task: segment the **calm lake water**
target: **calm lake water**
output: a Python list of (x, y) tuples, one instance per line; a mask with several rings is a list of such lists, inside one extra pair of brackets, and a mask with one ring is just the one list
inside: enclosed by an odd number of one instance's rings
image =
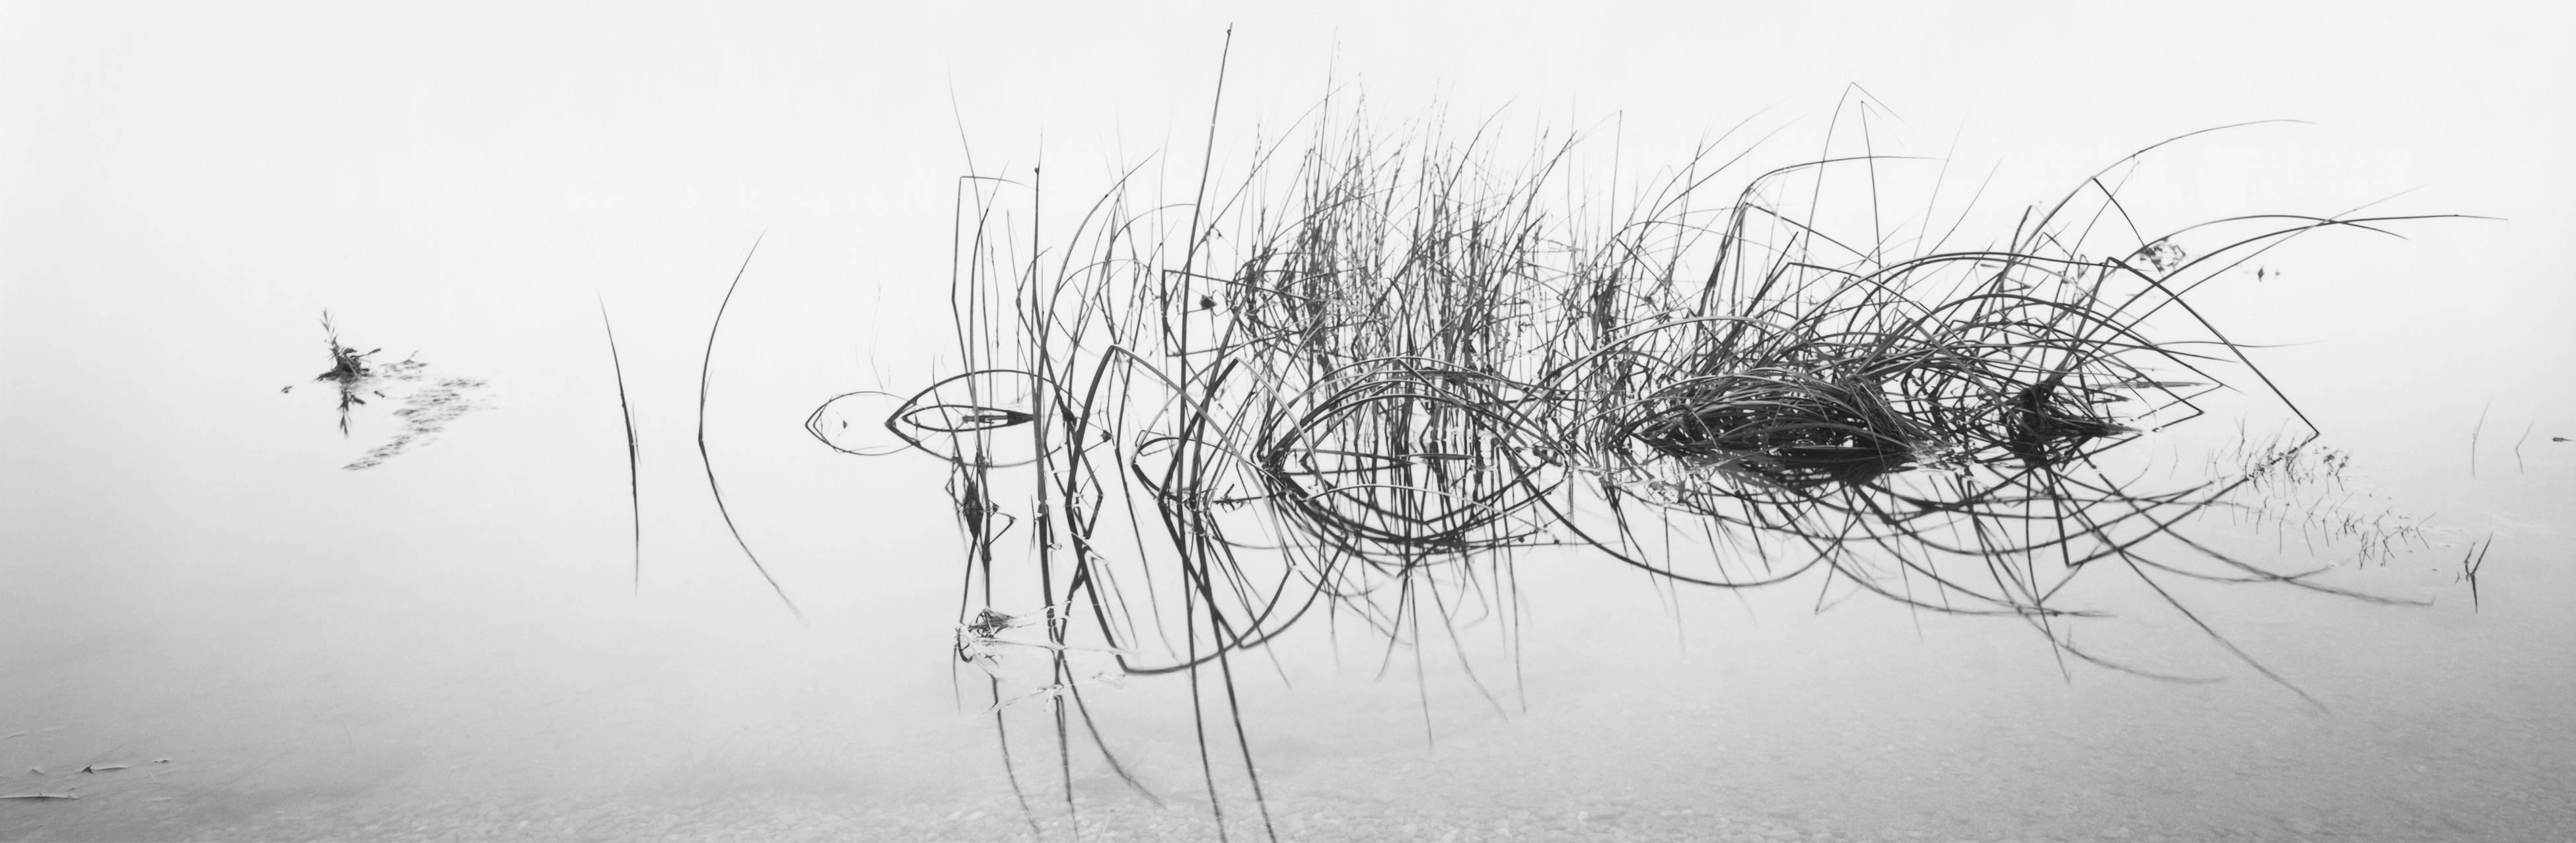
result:
[[(1207, 802), (1183, 683), (1147, 677), (1093, 692), (1109, 744), (1169, 805), (1158, 808), (1088, 760), (1071, 771), (1080, 815), (1066, 818), (1051, 736), (1036, 714), (1016, 715), (1012, 741), (1037, 828), (1016, 802), (974, 669), (951, 663), (963, 547), (936, 460), (836, 455), (799, 427), (823, 399), (856, 389), (914, 390), (944, 371), (951, 181), (968, 167), (1022, 174), (1035, 159), (1085, 197), (1151, 150), (1175, 149), (1158, 183), (1188, 184), (1222, 20), (1123, 26), (1031, 16), (977, 36), (967, 20), (875, 22), (799, 13), (477, 16), (265, 8), (228, 14), (175, 10), (140, 25), (32, 4), (8, 12), (0, 363), (0, 793), (79, 797), (0, 800), (0, 840), (1177, 840), (1262, 838), (1239, 774)], [(2138, 211), (2168, 227), (2237, 212), (2335, 213), (2420, 186), (2384, 213), (2481, 213), (2511, 222), (2442, 221), (2273, 254), (2194, 299), (2244, 343), (2338, 447), (2355, 454), (2343, 492), (2288, 500), (2422, 525), (2407, 549), (2324, 581), (2432, 605), (2404, 608), (2255, 585), (2184, 589), (2188, 606), (2317, 704), (2249, 669), (2118, 571), (2087, 572), (2084, 597), (2116, 613), (2081, 643), (2219, 683), (2165, 683), (2068, 663), (2018, 621), (1934, 616), (1863, 598), (1818, 613), (1819, 581), (1740, 593), (1672, 590), (1597, 558), (1551, 550), (1518, 557), (1523, 620), (1515, 653), (1491, 624), (1392, 658), (1365, 628), (1316, 626), (1237, 668), (1245, 723), (1280, 840), (2553, 840), (2576, 833), (2576, 447), (2576, 356), (2570, 102), (2553, 45), (2576, 30), (2559, 18), (2375, 18), (2327, 44), (2287, 17), (2212, 36), (2178, 22), (2123, 22), (2103, 58), (2203, 55), (2202, 76), (2090, 68), (2043, 74), (1990, 56), (1947, 61), (1895, 12), (1842, 62), (1737, 34), (1714, 46), (1659, 32), (1624, 43), (1605, 22), (1496, 22), (1491, 32), (1355, 11), (1343, 31), (1283, 13), (1244, 19), (1228, 138), (1294, 121), (1337, 61), (1387, 88), (1381, 116), (1441, 94), (1454, 127), (1517, 96), (1538, 112), (1635, 113), (1622, 142), (1657, 160), (1783, 100), (1799, 110), (1764, 127), (1822, 121), (1845, 80), (1890, 80), (1910, 152), (1936, 154), (1967, 132), (1945, 187), (1964, 198), (1995, 167), (1984, 206), (2017, 212), (2137, 147), (2192, 129), (2278, 115), (2321, 122), (2184, 149), (2137, 178)], [(339, 432), (319, 314), (328, 307), (345, 342), (490, 386), (436, 439), (361, 472), (339, 468), (402, 429), (384, 398)], [(787, 613), (743, 557), (710, 500), (695, 438), (706, 323), (754, 237), (764, 237), (714, 353), (704, 443), (740, 531), (804, 613)], [(2358, 551), (2217, 516), (2204, 535), (2285, 571)], [(598, 318), (613, 314), (641, 444), (642, 562), (634, 569), (618, 393)], [(1741, 48), (1742, 91), (1698, 93), (1683, 57)], [(2225, 445), (2238, 419), (2214, 417), (2196, 435), (2136, 443), (2188, 455)], [(2389, 63), (2387, 44), (2426, 44), (2391, 75), (2311, 79)], [(2460, 557), (2491, 540), (2473, 606)]]

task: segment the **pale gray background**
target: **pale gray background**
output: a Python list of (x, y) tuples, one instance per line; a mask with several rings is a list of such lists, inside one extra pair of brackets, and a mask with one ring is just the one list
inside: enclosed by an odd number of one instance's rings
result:
[[(2413, 613), (2250, 591), (2220, 603), (2231, 632), (2334, 707), (2323, 717), (2238, 668), (2224, 686), (2174, 687), (2088, 670), (2066, 685), (2038, 639), (2011, 625), (1915, 619), (1884, 605), (1809, 616), (1811, 592), (1688, 600), (1684, 636), (1644, 582), (1535, 561), (1529, 715), (1502, 720), (1455, 682), (1433, 689), (1445, 742), (1425, 752), (1413, 688), (1310, 664), (1293, 689), (1255, 682), (1252, 709), (1284, 810), (1324, 827), (1524, 834), (1659, 833), (1685, 808), (1739, 831), (2034, 838), (2557, 839), (2576, 817), (2576, 577), (2576, 445), (2509, 442), (2575, 434), (2575, 15), (2565, 3), (2067, 4), (1352, 4), (1058, 8), (1060, 4), (710, 5), (10, 3), (0, 15), (0, 735), (0, 791), (82, 784), (82, 803), (0, 802), (0, 837), (538, 836), (692, 834), (1003, 837), (1015, 832), (988, 725), (954, 712), (944, 658), (958, 550), (932, 461), (831, 455), (795, 427), (820, 399), (852, 389), (917, 385), (938, 371), (953, 178), (967, 170), (959, 124), (985, 172), (1022, 172), (1041, 155), (1069, 197), (1160, 149), (1175, 172), (1195, 168), (1223, 29), (1236, 26), (1219, 156), (1244, 154), (1254, 127), (1286, 127), (1336, 81), (1367, 92), (1374, 115), (1594, 128), (1616, 113), (1626, 165), (1671, 161), (1741, 120), (1784, 130), (1768, 161), (1808, 157), (1845, 86), (1857, 82), (1904, 119), (1885, 136), (1908, 153), (1951, 156), (1954, 189), (1995, 173), (1983, 207), (2006, 215), (2157, 139), (2229, 122), (2298, 118), (2177, 148), (2141, 173), (2139, 202), (2168, 225), (2239, 212), (2332, 213), (2413, 190), (2376, 210), (2502, 216), (2404, 226), (2408, 240), (2320, 236), (2265, 261), (2285, 276), (2212, 287), (2212, 314), (2247, 342), (2290, 343), (2259, 358), (2346, 449), (2364, 490), (2435, 521), (2438, 549), (2346, 582), (2440, 601)], [(277, 391), (327, 367), (314, 317), (330, 307), (349, 341), (494, 381), (497, 408), (370, 472), (339, 471), (387, 422), (341, 439), (322, 390)], [(767, 232), (718, 352), (710, 436), (742, 529), (812, 616), (801, 626), (777, 609), (715, 520), (689, 444), (699, 342), (744, 248)], [(615, 310), (645, 446), (646, 586), (630, 594), (621, 434), (593, 296)], [(2493, 530), (2484, 614), (2436, 568)], [(1187, 791), (1187, 752), (1140, 737), (1158, 780)], [(2194, 664), (2230, 670), (2185, 626), (2150, 626)], [(55, 778), (88, 763), (168, 759), (115, 777)], [(1135, 728), (1186, 711), (1136, 688)], [(2479, 479), (2468, 478), (2468, 434), (2485, 412)]]

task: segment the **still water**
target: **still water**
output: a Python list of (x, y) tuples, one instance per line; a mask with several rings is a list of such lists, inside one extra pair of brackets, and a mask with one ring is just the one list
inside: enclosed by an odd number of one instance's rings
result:
[[(32, 6), (12, 12), (0, 391), (0, 793), (68, 797), (0, 800), (0, 840), (532, 839), (1174, 840), (1261, 839), (1246, 781), (1223, 763), (1209, 804), (1185, 684), (1147, 677), (1093, 690), (1103, 735), (1161, 807), (1093, 763), (1072, 768), (1073, 818), (1042, 718), (1018, 715), (1007, 772), (976, 670), (953, 660), (964, 544), (937, 460), (835, 454), (799, 427), (822, 400), (860, 388), (910, 392), (958, 363), (945, 335), (952, 175), (1046, 167), (1083, 194), (1153, 150), (1180, 150), (1157, 183), (1187, 185), (1220, 21), (1022, 21), (970, 38), (960, 21), (837, 21), (817, 10), (522, 19), (273, 10), (135, 24)], [(2268, 257), (2197, 298), (2259, 358), (2352, 463), (2339, 490), (2288, 499), (2420, 527), (2385, 555), (2224, 514), (2205, 519), (2209, 540), (2284, 571), (2340, 561), (2328, 584), (2431, 605), (2394, 607), (2281, 588), (2209, 585), (2178, 595), (2229, 640), (2307, 694), (2267, 680), (2115, 571), (2085, 577), (2082, 597), (2117, 614), (2077, 643), (2218, 683), (2165, 683), (2068, 662), (2018, 620), (1949, 617), (1864, 598), (1819, 611), (1819, 580), (1733, 593), (1673, 588), (1573, 551), (1520, 554), (1516, 638), (1492, 622), (1393, 656), (1366, 627), (1318, 625), (1237, 666), (1243, 723), (1280, 840), (2566, 840), (2576, 821), (2576, 459), (2571, 290), (2569, 101), (2544, 48), (2568, 21), (2376, 18), (2340, 39), (2290, 38), (2305, 22), (2257, 19), (2236, 35), (2122, 20), (2103, 60), (2192, 48), (2209, 78), (2090, 68), (2034, 77), (1991, 57), (1935, 62), (1916, 22), (1892, 19), (1839, 62), (1745, 38), (1742, 66), (1891, 85), (1915, 153), (1973, 131), (1959, 173), (1991, 166), (2001, 219), (2138, 147), (2193, 128), (2286, 115), (2330, 124), (2185, 149), (2126, 194), (2166, 224), (2263, 210), (2330, 214), (2421, 186), (2396, 212), (2492, 214)], [(1668, 160), (1768, 104), (1830, 102), (1840, 87), (1754, 74), (1721, 95), (1678, 81), (1710, 45), (1611, 43), (1607, 24), (1429, 21), (1354, 14), (1344, 30), (1285, 15), (1247, 19), (1232, 89), (1240, 137), (1296, 119), (1324, 79), (1358, 66), (1399, 114), (1418, 84), (1460, 117), (1513, 100), (1635, 113), (1623, 142)], [(320, 312), (347, 344), (425, 373), (339, 420)], [(471, 382), (436, 432), (365, 470), (341, 468), (407, 431), (402, 390)], [(2220, 416), (2200, 435), (2140, 441), (2186, 464), (2229, 443), (2239, 417)], [(787, 612), (748, 561), (708, 495), (701, 448), (741, 534), (802, 612)], [(617, 367), (635, 416), (642, 541), (632, 543)], [(710, 363), (707, 325), (752, 240), (762, 240)], [(2389, 42), (2438, 53), (2385, 78)], [(1992, 97), (2009, 81), (2064, 112)], [(2486, 546), (2474, 603), (2459, 566)], [(2245, 413), (2257, 440), (2281, 424), (2278, 411)], [(2361, 67), (2337, 83), (2283, 68)], [(617, 364), (600, 329), (602, 306), (617, 320)]]

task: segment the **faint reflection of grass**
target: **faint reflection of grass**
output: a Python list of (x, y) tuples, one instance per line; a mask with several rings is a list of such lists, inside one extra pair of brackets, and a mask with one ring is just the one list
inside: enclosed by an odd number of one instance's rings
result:
[(482, 379), (447, 377), (413, 391), (406, 397), (404, 406), (394, 411), (394, 415), (404, 423), (404, 429), (389, 440), (369, 450), (358, 459), (344, 466), (344, 470), (361, 470), (373, 467), (418, 445), (427, 443), (456, 419), (486, 405), (478, 400), (479, 393), (489, 385)]

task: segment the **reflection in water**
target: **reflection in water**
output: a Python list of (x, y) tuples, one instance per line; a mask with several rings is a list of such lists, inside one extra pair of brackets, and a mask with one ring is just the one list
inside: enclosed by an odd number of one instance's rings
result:
[[(1223, 833), (1277, 834), (1236, 687), (1241, 660), (1304, 624), (1360, 628), (1383, 644), (1378, 670), (1448, 659), (1496, 710), (1523, 688), (1519, 553), (1561, 547), (1674, 585), (1746, 590), (1806, 579), (1824, 604), (1863, 593), (1928, 613), (1997, 617), (2023, 625), (2066, 659), (2179, 683), (2217, 678), (2151, 667), (2076, 638), (2105, 612), (2069, 585), (2094, 567), (2124, 574), (2227, 655), (2314, 703), (2175, 593), (2189, 582), (2264, 585), (2379, 603), (2406, 603), (2317, 581), (2329, 565), (2286, 571), (2260, 565), (2190, 532), (2213, 510), (2244, 511), (2383, 556), (2413, 528), (2327, 508), (2281, 512), (2283, 496), (2332, 486), (2344, 458), (2312, 449), (2316, 428), (2186, 296), (2283, 242), (2328, 227), (2370, 230), (2415, 217), (2248, 216), (2147, 233), (2115, 194), (2155, 144), (2025, 214), (2010, 230), (1964, 237), (1927, 216), (1888, 220), (1871, 138), (1831, 137), (1822, 159), (1755, 174), (1727, 195), (1710, 186), (1733, 162), (1708, 148), (1622, 213), (1567, 188), (1579, 141), (1505, 161), (1487, 144), (1387, 138), (1326, 104), (1305, 147), (1264, 155), (1226, 200), (1162, 206), (1113, 187), (1061, 239), (1018, 255), (1006, 221), (1048, 211), (1034, 175), (1023, 194), (993, 178), (962, 179), (955, 332), (965, 367), (909, 397), (848, 393), (815, 410), (807, 430), (844, 454), (916, 451), (944, 460), (966, 555), (956, 657), (987, 670), (986, 699), (1020, 803), (1031, 805), (1009, 727), (1017, 716), (1043, 721), (1056, 811), (1025, 810), (1079, 825), (1076, 765), (1103, 764), (1150, 799), (1084, 694), (1103, 675), (1074, 657), (1107, 655), (1124, 676), (1183, 675), (1203, 796)], [(2225, 409), (2287, 414), (2302, 430), (2289, 441), (2211, 459), (2201, 476), (2145, 480), (2156, 453), (2122, 446)], [(1475, 628), (1490, 629), (1508, 665), (1477, 666)], [(997, 670), (1001, 652), (1043, 654), (1046, 670)], [(2229, 388), (2269, 401), (2249, 409)]]
[[(1580, 151), (1545, 147), (1534, 159), (1318, 128), (1311, 152), (1286, 152), (1211, 218), (1112, 193), (1083, 227), (1026, 257), (987, 230), (1039, 206), (1036, 191), (973, 179), (958, 295), (960, 370), (830, 400), (805, 419), (812, 434), (848, 454), (926, 453), (864, 463), (883, 500), (814, 530), (857, 528), (870, 559), (800, 627), (723, 599), (717, 553), (779, 536), (784, 517), (656, 539), (679, 563), (650, 590), (566, 502), (615, 497), (607, 436), (531, 437), (522, 456), (593, 455), (474, 487), (317, 481), (195, 523), (234, 539), (199, 549), (195, 530), (88, 536), (10, 608), (33, 645), (9, 648), (0, 705), (0, 837), (163, 839), (171, 817), (213, 839), (794, 839), (1069, 839), (1082, 830), (1319, 839), (1770, 839), (1882, 827), (1955, 838), (2259, 839), (2280, 834), (2438, 839), (2544, 825), (2512, 814), (2565, 745), (2564, 672), (2534, 668), (2565, 624), (2531, 620), (2529, 541), (2441, 533), (2381, 498), (2304, 424), (2273, 440), (2225, 432), (2230, 415), (2297, 419), (2205, 307), (2237, 258), (2338, 218), (2161, 229), (2129, 224), (2105, 177), (2041, 205), (2008, 233), (1874, 210), (1902, 162), (1832, 154), (1706, 195), (1724, 155), (1688, 164), (1635, 207), (1557, 190)], [(480, 405), (484, 385), (348, 344), (325, 322), (342, 423), (379, 465)], [(702, 466), (754, 513), (842, 466), (789, 440), (773, 411), (766, 435), (697, 440)], [(2210, 689), (2238, 657), (2277, 668), (2338, 712), (2301, 721), (2296, 694)], [(2399, 593), (2445, 605), (2357, 620), (2355, 584), (2377, 591), (2430, 561), (2444, 567)], [(756, 390), (709, 392), (713, 356), (757, 349), (757, 323), (705, 338), (699, 405), (741, 409)], [(626, 413), (626, 537), (641, 558), (637, 413)], [(2188, 682), (2060, 684), (2060, 665), (2087, 662)], [(607, 381), (626, 387), (614, 335), (583, 424), (604, 433)], [(965, 572), (962, 588), (885, 592), (923, 567)], [(37, 602), (113, 579), (122, 583), (76, 615)], [(787, 565), (826, 557), (779, 538)], [(1828, 619), (1779, 619), (1819, 605), (1849, 607)], [(917, 561), (962, 532), (962, 556)], [(2220, 804), (2231, 829), (2192, 828)]]

